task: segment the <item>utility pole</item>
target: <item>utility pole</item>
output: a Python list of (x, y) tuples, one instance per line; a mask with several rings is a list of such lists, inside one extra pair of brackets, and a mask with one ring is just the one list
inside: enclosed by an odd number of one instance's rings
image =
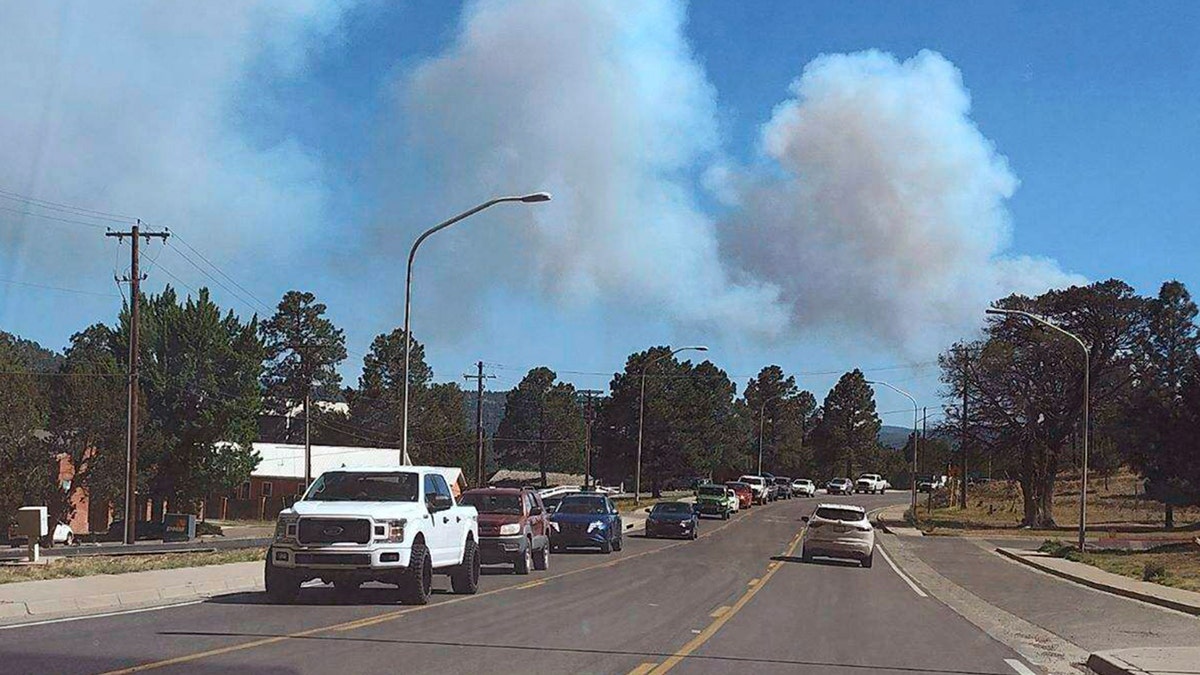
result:
[(135, 542), (136, 504), (138, 400), (138, 384), (140, 309), (140, 281), (144, 278), (139, 271), (139, 236), (148, 242), (155, 237), (165, 242), (170, 232), (141, 232), (139, 219), (133, 224), (129, 232), (106, 232), (105, 237), (115, 237), (122, 242), (126, 236), (131, 238), (131, 274), (123, 280), (131, 284), (130, 313), (130, 338), (128, 362), (128, 383), (127, 448), (124, 541), (127, 545)]
[[(922, 429), (921, 434), (922, 440), (927, 441), (927, 407), (922, 407)], [(932, 486), (927, 494), (927, 514), (931, 514), (932, 508), (932, 499), (933, 489)], [(914, 451), (916, 446), (915, 441), (914, 442)]]
[(591, 481), (592, 465), (591, 434), (592, 427), (595, 419), (595, 411), (593, 403), (593, 396), (602, 393), (598, 390), (589, 390), (591, 389), (578, 392), (586, 395), (585, 414), (584, 463), (584, 488), (589, 490), (591, 486)]
[(968, 426), (968, 387), (969, 379), (968, 375), (969, 353), (965, 346), (960, 346), (960, 357), (962, 364), (962, 404), (960, 450), (960, 471), (961, 489), (959, 499), (959, 509), (967, 509), (967, 471), (968, 465), (967, 458), (968, 446), (967, 442)]
[(311, 433), (310, 419), (311, 391), (306, 392), (304, 404), (304, 420), (305, 426), (304, 430), (305, 460), (305, 471), (304, 486), (306, 491), (311, 482)]
[(485, 375), (483, 371), (484, 365), (483, 361), (477, 361), (477, 375), (464, 374), (463, 378), (468, 380), (475, 379), (477, 384), (476, 413), (476, 466), (477, 470), (476, 483), (477, 487), (484, 487), (486, 480), (485, 449), (485, 441), (483, 425), (482, 403), (484, 388), (484, 380), (497, 377), (493, 375)]

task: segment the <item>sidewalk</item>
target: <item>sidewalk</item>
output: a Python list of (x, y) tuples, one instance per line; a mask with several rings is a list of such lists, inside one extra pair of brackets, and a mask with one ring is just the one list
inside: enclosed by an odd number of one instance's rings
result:
[(115, 575), (104, 575), (0, 584), (0, 624), (13, 623), (58, 615), (125, 609), (156, 604), (171, 603), (208, 598), (216, 595), (262, 589), (263, 562), (244, 562), (220, 565), (147, 571)]
[(905, 514), (909, 506), (908, 504), (900, 504), (883, 508), (875, 516), (876, 522), (883, 531), (892, 534), (903, 537), (921, 537), (925, 534), (920, 530), (909, 525), (905, 518)]
[(1190, 648), (1164, 649), (1129, 649), (1105, 651), (1092, 654), (1087, 661), (1087, 666), (1098, 675), (1171, 675), (1200, 674), (1200, 646)]
[[(1200, 615), (1200, 593), (1180, 589), (1135, 579), (1105, 571), (1090, 565), (1052, 556), (1041, 552), (998, 547), (996, 551), (1004, 556), (1048, 573), (1103, 591), (1195, 615)], [(1200, 643), (1200, 633), (1197, 639)]]

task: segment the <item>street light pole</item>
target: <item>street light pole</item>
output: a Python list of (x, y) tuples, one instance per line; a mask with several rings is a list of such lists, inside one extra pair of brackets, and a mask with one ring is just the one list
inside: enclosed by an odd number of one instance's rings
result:
[(538, 192), (520, 196), (511, 196), (494, 198), (444, 221), (422, 233), (415, 241), (408, 256), (405, 288), (404, 319), (404, 333), (405, 341), (404, 354), (402, 431), (402, 442), (400, 464), (408, 462), (409, 381), (410, 351), (412, 340), (410, 332), (410, 313), (413, 264), (417, 250), (423, 241), (433, 234), (490, 207), (500, 203), (511, 202), (536, 203), (550, 201), (551, 195), (546, 192)]
[(1045, 318), (1032, 313), (1020, 310), (989, 308), (985, 313), (993, 315), (1005, 315), (1022, 316), (1036, 323), (1047, 327), (1074, 340), (1084, 353), (1084, 375), (1082, 411), (1083, 421), (1082, 465), (1080, 504), (1079, 508), (1078, 547), (1081, 552), (1085, 550), (1086, 540), (1086, 503), (1088, 483), (1088, 471), (1090, 400), (1090, 351), (1080, 337), (1058, 326)]
[(758, 443), (758, 456), (757, 475), (762, 476), (763, 441), (764, 431), (765, 404), (771, 401), (779, 398), (784, 394), (780, 393), (765, 399), (761, 402), (759, 419), (760, 425)]
[(638, 433), (637, 453), (635, 471), (635, 504), (640, 504), (640, 489), (641, 463), (643, 440), (644, 405), (645, 391), (645, 381), (646, 373), (650, 366), (663, 359), (671, 357), (680, 352), (689, 350), (700, 351), (708, 351), (708, 346), (699, 345), (678, 348), (651, 360), (643, 366), (640, 378)]
[(913, 452), (910, 483), (911, 483), (911, 497), (910, 501), (914, 522), (917, 516), (916, 510), (917, 506), (917, 461), (919, 444), (918, 429), (918, 423), (919, 415), (917, 402), (909, 393), (886, 382), (880, 381), (873, 381), (867, 380), (866, 384), (884, 386), (906, 397), (912, 402), (914, 415), (913, 430)]

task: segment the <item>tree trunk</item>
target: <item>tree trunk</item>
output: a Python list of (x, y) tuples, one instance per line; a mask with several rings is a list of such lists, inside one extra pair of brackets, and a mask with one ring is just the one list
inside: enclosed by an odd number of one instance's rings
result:
[(1165, 529), (1174, 529), (1174, 516), (1173, 505), (1168, 501), (1165, 505)]

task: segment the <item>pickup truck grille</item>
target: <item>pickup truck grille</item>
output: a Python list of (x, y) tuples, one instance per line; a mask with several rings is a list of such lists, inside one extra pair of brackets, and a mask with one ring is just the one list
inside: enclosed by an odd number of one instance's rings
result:
[(359, 554), (317, 553), (295, 553), (295, 563), (299, 565), (343, 565), (368, 566), (372, 563), (370, 554)]
[(371, 522), (366, 519), (332, 518), (301, 518), (298, 527), (298, 540), (300, 544), (326, 544), (345, 543), (368, 544), (371, 539)]

